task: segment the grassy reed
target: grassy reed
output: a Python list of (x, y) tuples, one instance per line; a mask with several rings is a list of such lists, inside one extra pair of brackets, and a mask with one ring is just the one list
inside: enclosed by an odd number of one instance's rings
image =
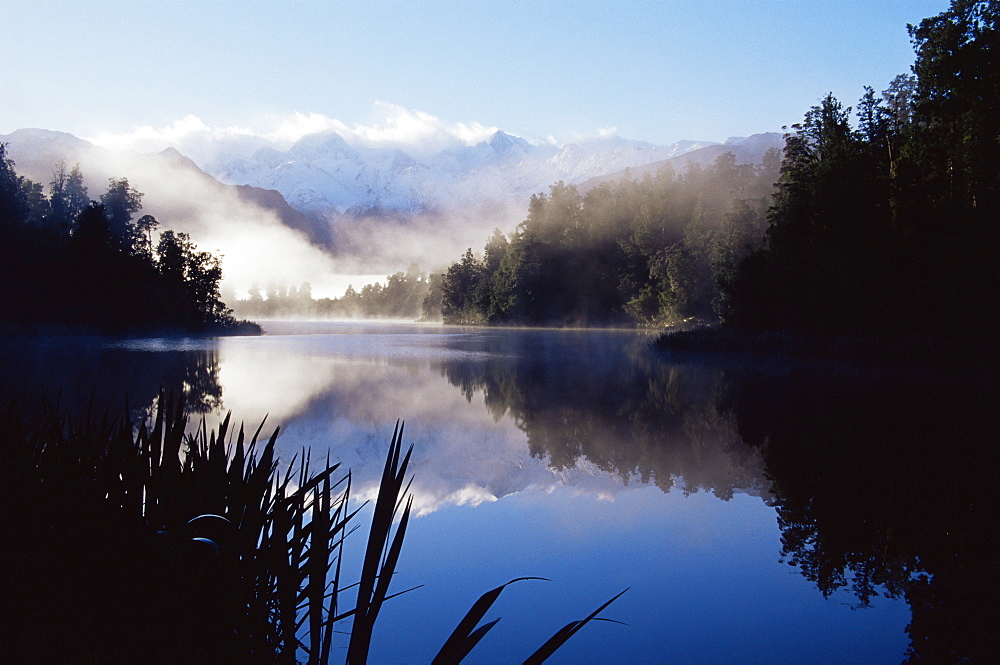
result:
[[(9, 579), (0, 617), (12, 639), (3, 642), (0, 661), (14, 663), (329, 663), (334, 655), (334, 632), (350, 632), (345, 661), (352, 665), (367, 663), (375, 622), (384, 603), (399, 594), (389, 590), (409, 521), (412, 498), (406, 478), (412, 447), (403, 452), (403, 426), (398, 423), (391, 439), (358, 580), (345, 585), (344, 542), (357, 525), (358, 505), (351, 504), (352, 474), (328, 462), (314, 470), (305, 451), (284, 468), (274, 456), (278, 429), (266, 440), (260, 438), (263, 424), (248, 437), (242, 426), (235, 433), (229, 416), (211, 432), (204, 423), (191, 434), (182, 403), (162, 394), (151, 418), (135, 427), (128, 421), (88, 412), (76, 417), (49, 403), (31, 418), (20, 403), (0, 404), (0, 438), (10, 467), (0, 490), (0, 527), (7, 536), (0, 563)], [(497, 621), (478, 625), (507, 584), (483, 594), (456, 628), (433, 662), (460, 663)], [(613, 601), (617, 595), (585, 619), (565, 626), (525, 662), (540, 663)]]

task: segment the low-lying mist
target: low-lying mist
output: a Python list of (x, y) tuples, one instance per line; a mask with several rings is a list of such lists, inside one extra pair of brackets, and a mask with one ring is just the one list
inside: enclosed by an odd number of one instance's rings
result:
[(466, 211), (429, 211), (406, 215), (400, 214), (386, 215), (372, 214), (331, 216), (327, 221), (331, 228), (332, 245), (330, 249), (339, 270), (344, 273), (387, 275), (407, 268), (415, 262), (424, 271), (435, 272), (459, 259), (467, 248), (480, 249), (484, 241), (496, 227), (508, 233), (524, 218), (527, 201), (505, 203), (494, 202), (472, 206)]
[(268, 290), (276, 285), (295, 287), (308, 283), (314, 298), (339, 298), (350, 285), (359, 290), (415, 264), (426, 273), (440, 272), (468, 247), (476, 248), (495, 226), (510, 231), (524, 214), (524, 206), (513, 204), (473, 204), (464, 212), (425, 211), (418, 213), (329, 214), (322, 219), (307, 218), (288, 207), (276, 192), (222, 184), (172, 148), (156, 154), (109, 150), (78, 141), (72, 143), (57, 134), (40, 149), (37, 141), (12, 141), (9, 149), (20, 173), (47, 188), (61, 160), (69, 168), (79, 163), (91, 199), (97, 200), (106, 189), (109, 178), (127, 178), (131, 187), (143, 193), (142, 209), (137, 215), (153, 215), (159, 223), (159, 229), (188, 233), (199, 249), (222, 256), (223, 275), (222, 289), (225, 300), (245, 299), (252, 289)]

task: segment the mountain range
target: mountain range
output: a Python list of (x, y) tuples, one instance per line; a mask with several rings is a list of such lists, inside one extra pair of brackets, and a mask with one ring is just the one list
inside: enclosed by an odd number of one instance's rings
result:
[(583, 144), (535, 145), (499, 130), (487, 140), (474, 145), (446, 149), (418, 160), (399, 148), (368, 148), (350, 145), (334, 131), (306, 136), (283, 152), (270, 147), (261, 148), (247, 158), (231, 159), (211, 173), (224, 183), (256, 186), (279, 191), (294, 208), (323, 220), (342, 215), (403, 214), (449, 211), (478, 206), (485, 201), (496, 203), (526, 202), (531, 194), (544, 190), (558, 179), (573, 184), (628, 168), (666, 160), (711, 145), (704, 142), (684, 141), (667, 147), (615, 138)]
[[(759, 163), (766, 150), (783, 146), (782, 135), (774, 132), (720, 142), (684, 141), (665, 146), (615, 137), (563, 145), (535, 144), (499, 130), (482, 142), (415, 156), (400, 147), (372, 147), (355, 145), (333, 131), (306, 135), (286, 148), (260, 141), (252, 152), (227, 153), (224, 147), (201, 146), (198, 164), (171, 147), (157, 153), (115, 153), (67, 133), (24, 128), (0, 137), (20, 174), (47, 185), (58, 162), (80, 166), (93, 199), (99, 197), (109, 177), (125, 177), (144, 194), (144, 211), (167, 221), (168, 226), (191, 233), (196, 242), (205, 235), (226, 245), (225, 234), (210, 232), (220, 225), (241, 236), (251, 228), (250, 221), (265, 217), (330, 255), (354, 265), (344, 266), (348, 272), (385, 272), (416, 261), (428, 267), (469, 247), (478, 247), (495, 226), (509, 232), (526, 214), (528, 199), (558, 181), (577, 185), (584, 191), (603, 181), (654, 171), (668, 163), (681, 172), (691, 164), (708, 165), (722, 153), (733, 152), (739, 163)], [(234, 247), (220, 248), (228, 256), (233, 256)]]

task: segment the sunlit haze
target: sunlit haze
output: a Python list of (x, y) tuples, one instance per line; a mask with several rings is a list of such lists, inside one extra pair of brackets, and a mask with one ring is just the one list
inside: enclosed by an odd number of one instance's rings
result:
[[(945, 9), (945, 0), (706, 2), (394, 2), (194, 3), (48, 2), (5, 0), (0, 4), (4, 38), (0, 43), (0, 135), (31, 127), (68, 133), (115, 152), (153, 153), (172, 146), (222, 181), (280, 190), (293, 208), (311, 214), (321, 186), (306, 180), (284, 189), (277, 180), (262, 184), (225, 176), (224, 160), (246, 158), (263, 146), (285, 151), (305, 135), (334, 131), (353, 149), (397, 148), (419, 160), (450, 148), (476, 145), (500, 130), (540, 147), (619, 137), (664, 146), (680, 141), (722, 142), (731, 137), (776, 132), (795, 122), (828, 91), (852, 105), (867, 84), (879, 91), (913, 62), (906, 26)], [(339, 296), (350, 283), (357, 288), (416, 262), (426, 272), (449, 264), (468, 246), (479, 247), (494, 226), (509, 231), (523, 217), (528, 190), (513, 196), (485, 175), (461, 176), (474, 198), (463, 198), (445, 185), (417, 183), (409, 192), (440, 196), (451, 205), (446, 214), (416, 219), (390, 232), (358, 223), (342, 229), (337, 260), (272, 216), (226, 197), (204, 195), (196, 179), (153, 171), (147, 165), (111, 157), (97, 170), (85, 158), (83, 166), (94, 189), (108, 176), (127, 176), (146, 196), (147, 209), (170, 227), (189, 232), (200, 247), (224, 254), (225, 288), (242, 296), (253, 285), (311, 283), (314, 296)], [(557, 179), (532, 181), (529, 172), (520, 185), (538, 192)], [(30, 176), (46, 184), (50, 164)], [(474, 208), (478, 201), (494, 207), (485, 213)]]

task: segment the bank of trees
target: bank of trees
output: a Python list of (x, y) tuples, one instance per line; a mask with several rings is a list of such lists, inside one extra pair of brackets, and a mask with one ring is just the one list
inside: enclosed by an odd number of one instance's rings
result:
[(605, 183), (582, 195), (575, 186), (557, 182), (548, 193), (531, 197), (526, 218), (509, 236), (496, 229), (479, 256), (470, 250), (440, 278), (440, 308), (445, 322), (499, 324), (601, 325), (614, 324), (666, 325), (692, 318), (711, 319), (726, 311), (728, 304), (720, 285), (731, 280), (738, 262), (764, 242), (765, 216), (781, 157), (773, 150), (757, 165), (738, 164), (731, 152), (720, 156), (710, 167), (691, 166), (681, 174), (666, 166), (654, 175)]
[(852, 122), (851, 111), (829, 94), (788, 132), (774, 203), (768, 214), (767, 244), (744, 262), (728, 290), (731, 306), (728, 321), (738, 328), (845, 334), (877, 332), (902, 333), (913, 331), (932, 336), (995, 336), (998, 330), (996, 263), (1000, 214), (1000, 34), (997, 29), (1000, 1), (955, 0), (947, 11), (908, 28), (917, 54), (912, 75), (899, 75), (880, 96), (868, 87)]
[(364, 285), (359, 291), (350, 285), (341, 298), (313, 298), (311, 284), (304, 282), (297, 287), (271, 283), (263, 292), (258, 285), (250, 288), (247, 299), (236, 300), (234, 307), (241, 315), (258, 318), (308, 317), (331, 318), (361, 318), (416, 319), (421, 318), (423, 304), (432, 286), (432, 279), (422, 272), (417, 264), (411, 264), (406, 272), (400, 271), (386, 277), (384, 284), (380, 282)]
[(948, 10), (908, 28), (917, 55), (911, 74), (898, 75), (881, 94), (869, 87), (853, 112), (830, 94), (788, 130), (783, 156), (768, 155), (760, 166), (737, 165), (731, 156), (722, 156), (713, 166), (602, 185), (584, 194), (561, 182), (530, 201), (527, 217), (509, 236), (496, 231), (479, 255), (470, 250), (441, 277), (441, 310), (445, 321), (471, 323), (668, 325), (691, 319), (718, 319), (738, 331), (779, 331), (804, 335), (911, 334), (935, 337), (977, 336), (997, 338), (998, 324), (996, 256), (1000, 255), (1000, 98), (999, 0), (954, 0)]
[(18, 174), (5, 146), (0, 143), (0, 286), (4, 293), (3, 323), (16, 329), (36, 325), (50, 325), (110, 332), (143, 332), (173, 330), (189, 332), (254, 332), (256, 326), (235, 320), (219, 295), (222, 268), (218, 257), (197, 249), (187, 234), (166, 230), (158, 232), (158, 221), (148, 214), (135, 218), (142, 208), (142, 194), (131, 186), (127, 178), (112, 178), (98, 200), (91, 200), (78, 166), (67, 171), (65, 164), (57, 165), (48, 189)]

